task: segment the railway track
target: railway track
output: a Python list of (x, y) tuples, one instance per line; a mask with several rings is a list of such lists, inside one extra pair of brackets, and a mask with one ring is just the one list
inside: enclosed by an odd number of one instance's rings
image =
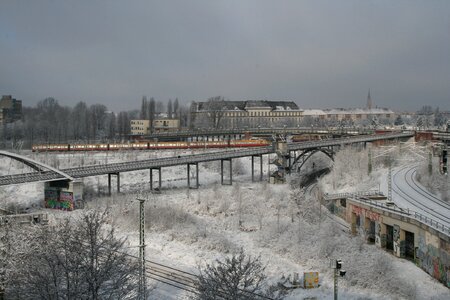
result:
[(404, 166), (395, 170), (392, 180), (393, 182), (393, 191), (398, 197), (393, 198), (394, 202), (399, 206), (413, 210), (435, 221), (448, 227), (450, 227), (450, 206), (429, 192), (415, 180), (417, 164)]
[[(198, 276), (192, 273), (166, 265), (150, 260), (145, 260), (146, 278), (148, 278), (158, 282), (193, 294), (200, 294)], [(240, 290), (249, 297), (252, 297), (248, 299), (265, 300), (272, 300), (272, 298), (256, 293)], [(224, 290), (217, 295), (217, 299), (225, 299), (230, 300), (233, 298)], [(130, 259), (139, 259), (137, 256), (125, 253)]]

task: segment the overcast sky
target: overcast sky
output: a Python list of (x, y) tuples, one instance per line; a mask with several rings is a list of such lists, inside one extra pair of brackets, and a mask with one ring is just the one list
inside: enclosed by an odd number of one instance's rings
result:
[(450, 110), (450, 0), (418, 1), (336, 1), (283, 1), (211, 0), (149, 1), (88, 1), (0, 0), (0, 94), (11, 94), (30, 106), (49, 96), (55, 97), (62, 105), (71, 105), (81, 100), (91, 103), (103, 103), (114, 111), (139, 108), (143, 94), (164, 101), (177, 97), (186, 103), (193, 100), (202, 101), (209, 97), (219, 95), (231, 100), (263, 99), (274, 100), (293, 100), (302, 108), (364, 107), (369, 87), (375, 105), (395, 109), (416, 110), (425, 104)]

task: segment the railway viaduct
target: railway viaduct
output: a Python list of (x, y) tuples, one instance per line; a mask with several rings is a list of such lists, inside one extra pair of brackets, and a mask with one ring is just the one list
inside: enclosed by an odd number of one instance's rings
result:
[[(262, 169), (263, 155), (276, 153), (277, 157), (274, 161), (278, 168), (274, 175), (275, 181), (282, 181), (286, 173), (290, 172), (295, 166), (299, 167), (313, 154), (319, 151), (323, 152), (332, 158), (334, 148), (355, 144), (364, 144), (377, 141), (407, 139), (415, 136), (413, 132), (399, 132), (375, 135), (366, 135), (315, 141), (292, 143), (278, 142), (271, 146), (259, 147), (248, 149), (235, 149), (209, 153), (204, 153), (129, 162), (115, 163), (58, 170), (22, 156), (3, 151), (0, 154), (23, 163), (37, 171), (35, 172), (4, 176), (0, 176), (0, 186), (5, 185), (18, 184), (30, 182), (45, 182), (56, 187), (60, 184), (66, 187), (79, 188), (80, 184), (76, 181), (84, 177), (104, 175), (108, 175), (108, 192), (111, 193), (112, 177), (116, 176), (117, 192), (120, 192), (120, 173), (141, 170), (150, 170), (150, 189), (154, 190), (154, 172), (157, 171), (158, 181), (158, 190), (161, 190), (162, 178), (162, 168), (181, 165), (187, 165), (187, 182), (189, 188), (199, 188), (199, 173), (198, 164), (202, 162), (215, 161), (220, 161), (221, 169), (221, 184), (232, 185), (232, 160), (241, 157), (251, 157), (251, 167), (252, 181), (255, 181), (255, 159), (259, 161), (259, 180), (262, 180)], [(191, 186), (191, 170), (194, 166), (195, 170), (195, 183)], [(224, 173), (225, 166), (228, 166), (229, 171)], [(223, 177), (228, 172), (228, 178)]]

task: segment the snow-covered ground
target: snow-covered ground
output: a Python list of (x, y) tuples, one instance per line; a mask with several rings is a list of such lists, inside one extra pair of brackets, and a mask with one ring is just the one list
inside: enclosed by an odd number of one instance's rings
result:
[[(287, 276), (295, 272), (316, 271), (320, 273), (320, 288), (310, 290), (298, 289), (290, 292), (286, 299), (302, 299), (310, 296), (319, 299), (333, 299), (333, 285), (332, 272), (329, 266), (329, 259), (341, 258), (348, 275), (339, 279), (339, 299), (450, 299), (450, 291), (411, 262), (397, 258), (371, 245), (365, 244), (363, 238), (350, 236), (343, 228), (325, 215), (317, 200), (318, 188), (301, 192), (296, 184), (271, 185), (264, 182), (251, 183), (250, 158), (244, 158), (233, 161), (233, 186), (220, 186), (219, 162), (200, 164), (200, 190), (190, 190), (186, 189), (186, 166), (163, 169), (163, 190), (161, 194), (148, 194), (149, 171), (138, 171), (121, 174), (121, 194), (105, 197), (107, 176), (85, 178), (86, 190), (90, 191), (88, 207), (110, 207), (114, 222), (118, 227), (121, 234), (129, 238), (130, 251), (137, 254), (138, 234), (138, 203), (134, 200), (138, 195), (148, 197), (146, 204), (146, 258), (195, 273), (198, 265), (208, 262), (243, 248), (248, 255), (259, 256), (267, 265), (266, 272), (272, 282), (277, 282), (283, 275)], [(333, 171), (322, 179), (318, 186), (322, 192), (338, 192), (377, 189), (385, 183), (387, 170), (381, 161), (374, 159), (374, 171), (367, 176), (367, 151), (347, 149), (337, 154)], [(137, 151), (123, 153), (93, 154), (55, 154), (39, 155), (33, 154), (33, 158), (63, 168), (85, 164), (96, 164), (175, 155), (174, 151), (149, 152)], [(44, 190), (40, 183), (0, 188), (0, 207), (13, 202), (29, 207), (41, 205)], [(190, 295), (158, 283), (153, 293), (155, 298), (166, 299), (187, 299)], [(4, 159), (0, 163), (0, 173), (22, 172), (19, 166)], [(316, 168), (329, 163), (325, 157), (317, 154)], [(264, 162), (265, 179), (269, 166), (265, 157)], [(74, 213), (55, 212), (59, 216)]]

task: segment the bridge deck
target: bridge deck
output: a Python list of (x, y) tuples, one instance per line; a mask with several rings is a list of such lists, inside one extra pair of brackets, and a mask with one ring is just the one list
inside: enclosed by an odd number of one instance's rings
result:
[[(115, 173), (135, 171), (145, 169), (167, 167), (182, 165), (219, 160), (274, 153), (275, 149), (270, 145), (265, 147), (256, 147), (249, 149), (236, 149), (214, 152), (153, 159), (129, 162), (114, 163), (103, 165), (88, 166), (75, 168), (62, 169), (61, 171), (74, 178), (80, 178)], [(291, 143), (287, 146), (289, 151), (304, 150), (323, 147), (346, 145), (358, 143), (400, 138), (413, 137), (414, 133), (407, 132), (405, 133), (394, 133), (379, 135), (351, 137), (318, 141)], [(20, 184), (21, 183), (43, 181), (51, 181), (63, 179), (65, 178), (59, 174), (51, 171), (29, 173), (6, 176), (0, 176), (0, 185)]]

